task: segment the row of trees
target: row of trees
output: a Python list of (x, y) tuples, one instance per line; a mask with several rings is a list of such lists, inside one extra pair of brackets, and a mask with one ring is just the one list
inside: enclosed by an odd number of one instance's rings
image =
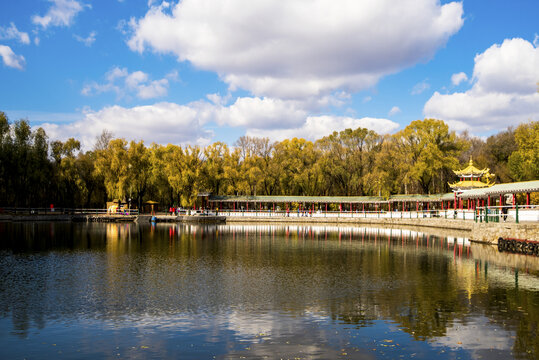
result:
[(82, 152), (79, 140), (49, 141), (44, 129), (31, 130), (28, 121), (22, 120), (10, 124), (5, 114), (0, 111), (0, 206), (46, 206), (51, 203), (67, 207), (103, 207), (107, 200), (131, 198), (140, 207), (144, 201), (151, 199), (164, 204), (191, 206), (200, 192), (224, 195), (310, 195), (314, 196), (347, 195), (387, 195), (399, 193), (441, 193), (449, 191), (447, 183), (455, 180), (452, 170), (464, 165), (471, 156), (479, 167), (490, 167), (499, 182), (539, 179), (539, 122), (524, 123), (515, 129), (510, 128), (484, 140), (465, 134), (457, 135), (441, 120), (428, 119), (414, 121), (395, 135), (381, 135), (363, 128), (335, 132), (314, 142), (296, 138), (272, 143), (269, 139), (243, 136), (231, 147), (219, 141), (206, 147), (151, 144), (148, 148), (144, 143), (117, 138), (105, 131), (98, 137), (93, 150)]

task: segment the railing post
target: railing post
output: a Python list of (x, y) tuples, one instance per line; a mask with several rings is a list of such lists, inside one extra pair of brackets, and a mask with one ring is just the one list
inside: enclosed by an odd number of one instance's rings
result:
[(489, 222), (488, 213), (488, 204), (485, 208), (485, 223), (488, 223)]
[(515, 204), (515, 220), (518, 225), (519, 222), (518, 208), (518, 204)]

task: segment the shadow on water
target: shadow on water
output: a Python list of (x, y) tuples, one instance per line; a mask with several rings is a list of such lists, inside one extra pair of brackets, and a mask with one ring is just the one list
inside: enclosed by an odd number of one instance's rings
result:
[(464, 238), (435, 236), (411, 230), (325, 226), (225, 225), (205, 226), (168, 224), (155, 225), (79, 223), (0, 223), (0, 345), (9, 355), (45, 357), (59, 355), (50, 343), (61, 343), (64, 356), (88, 357), (119, 354), (129, 357), (181, 357), (192, 358), (214, 356), (224, 358), (298, 357), (303, 358), (392, 358), (404, 354), (427, 358), (479, 357), (500, 358), (514, 357), (535, 358), (539, 357), (539, 267), (537, 258), (511, 254), (499, 254), (494, 248), (471, 244)]

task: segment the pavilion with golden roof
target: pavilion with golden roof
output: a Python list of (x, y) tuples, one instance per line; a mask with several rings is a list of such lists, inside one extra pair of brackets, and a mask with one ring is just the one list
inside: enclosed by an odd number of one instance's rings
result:
[[(479, 169), (474, 166), (472, 158), (470, 158), (468, 166), (461, 170), (452, 170), (459, 177), (459, 181), (449, 184), (454, 194), (454, 207), (455, 209), (463, 207), (463, 199), (459, 196), (462, 194), (471, 191), (471, 190), (488, 188), (494, 185), (494, 182), (490, 180), (496, 175), (490, 173), (490, 168)], [(470, 201), (468, 201), (468, 208), (470, 208)]]
[(463, 191), (481, 188), (487, 188), (493, 186), (494, 182), (490, 180), (496, 175), (490, 173), (490, 168), (478, 169), (473, 165), (473, 161), (470, 157), (469, 164), (465, 169), (452, 171), (459, 177), (459, 181), (453, 183), (449, 183), (449, 185), (453, 190), (455, 192), (461, 192)]

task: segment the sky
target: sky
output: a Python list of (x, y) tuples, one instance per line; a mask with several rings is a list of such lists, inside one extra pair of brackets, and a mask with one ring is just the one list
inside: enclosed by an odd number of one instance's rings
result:
[(315, 140), (346, 128), (366, 127), (382, 134), (398, 132), (414, 120), (432, 118), (444, 120), (454, 131), (485, 137), (521, 123), (539, 120), (539, 0), (467, 0), (461, 1), (413, 0), (185, 0), (179, 1), (133, 0), (18, 0), (0, 2), (0, 110), (6, 113), (11, 123), (26, 118), (33, 127), (43, 127), (51, 140), (80, 139), (84, 148), (90, 149), (104, 129), (112, 132), (114, 136), (147, 143), (205, 145), (218, 141), (232, 144), (242, 135), (267, 137), (275, 141), (296, 137)]

